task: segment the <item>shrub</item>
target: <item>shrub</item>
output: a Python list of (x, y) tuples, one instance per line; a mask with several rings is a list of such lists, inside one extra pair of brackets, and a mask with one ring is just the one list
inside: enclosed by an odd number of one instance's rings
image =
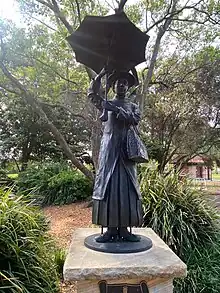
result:
[(25, 171), (20, 173), (18, 177), (17, 183), (20, 191), (21, 191), (27, 194), (31, 191), (36, 189), (40, 190), (46, 188), (47, 188), (47, 183), (49, 179), (53, 176), (58, 174), (62, 171), (67, 169), (67, 166), (63, 164), (59, 163), (46, 163), (44, 164), (31, 164)]
[(21, 197), (10, 198), (10, 190), (6, 191), (0, 188), (0, 273), (0, 292), (9, 293), (19, 292), (30, 293), (50, 293), (58, 291), (58, 277), (56, 271), (56, 265), (54, 261), (54, 245), (47, 233), (48, 227), (46, 220), (36, 207), (32, 206)]
[(181, 256), (186, 252), (184, 251), (197, 246), (195, 245), (205, 244), (215, 239), (218, 228), (217, 221), (219, 217), (218, 211), (209, 205), (204, 193), (193, 185), (191, 181), (185, 178), (184, 177), (181, 181), (178, 173), (171, 169), (168, 175), (165, 177), (157, 172), (157, 168), (155, 164), (151, 163), (142, 168), (140, 176), (141, 176), (141, 182), (140, 186), (143, 197), (144, 217), (144, 226), (150, 226), (172, 249), (176, 253)]
[(140, 169), (140, 185), (143, 197), (144, 217), (144, 225), (152, 228), (187, 265), (188, 273), (187, 277), (183, 280), (177, 280), (175, 283), (174, 293), (215, 293), (220, 292), (220, 287), (219, 283), (220, 277), (220, 241), (219, 214), (216, 209), (210, 206), (206, 198), (206, 194), (194, 186), (191, 181), (185, 178), (180, 179), (179, 175), (171, 169), (168, 171), (168, 175), (164, 176), (158, 173), (156, 163), (150, 162), (149, 164), (143, 165)]
[(82, 174), (78, 170), (73, 170), (68, 166), (64, 164), (56, 163), (52, 164), (51, 164), (29, 166), (27, 170), (19, 175), (18, 181), (18, 185), (19, 191), (31, 194), (33, 198), (37, 199), (37, 202), (43, 205), (59, 205), (68, 204), (79, 200), (83, 200), (87, 198), (91, 195), (92, 191), (92, 183)]
[(220, 234), (218, 239), (210, 245), (202, 245), (192, 250), (186, 251), (184, 256), (184, 260), (187, 264), (188, 270), (188, 276), (184, 279), (180, 279), (175, 281), (175, 287), (174, 293), (219, 293), (220, 291), (220, 282), (219, 284), (220, 276)]
[(13, 185), (13, 181), (12, 179), (14, 178), (10, 178), (7, 173), (6, 170), (0, 168), (0, 185), (5, 185), (10, 186), (8, 185)]
[(0, 180), (2, 178), (6, 178), (7, 176), (7, 174), (5, 170), (1, 168), (0, 169)]

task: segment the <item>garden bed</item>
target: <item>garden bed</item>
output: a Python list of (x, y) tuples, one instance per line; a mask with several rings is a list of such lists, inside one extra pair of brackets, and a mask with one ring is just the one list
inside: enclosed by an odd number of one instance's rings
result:
[(75, 229), (82, 227), (88, 227), (92, 226), (91, 217), (92, 209), (87, 207), (87, 202), (81, 202), (79, 203), (73, 203), (68, 205), (60, 206), (53, 206), (42, 208), (45, 214), (50, 221), (50, 228), (51, 228), (50, 232), (55, 239), (58, 245), (64, 248), (68, 248), (70, 243), (72, 234)]

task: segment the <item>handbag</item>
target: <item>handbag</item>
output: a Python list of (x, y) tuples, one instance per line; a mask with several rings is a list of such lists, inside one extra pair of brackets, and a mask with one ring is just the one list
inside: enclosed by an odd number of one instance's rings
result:
[(139, 137), (137, 128), (134, 126), (130, 126), (129, 130), (128, 128), (126, 145), (127, 157), (128, 159), (138, 163), (143, 163), (148, 161), (148, 156), (146, 148), (144, 144)]

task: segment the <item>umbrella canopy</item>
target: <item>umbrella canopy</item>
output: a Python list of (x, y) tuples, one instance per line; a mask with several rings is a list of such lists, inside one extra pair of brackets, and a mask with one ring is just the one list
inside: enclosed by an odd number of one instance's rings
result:
[(75, 53), (77, 61), (89, 67), (98, 73), (103, 67), (107, 68), (110, 73), (113, 69), (119, 71), (128, 71), (132, 68), (145, 60), (145, 52), (146, 46), (149, 36), (144, 33), (135, 26), (128, 18), (124, 12), (123, 12), (103, 17), (97, 16), (86, 16), (77, 30), (67, 38), (68, 41)]

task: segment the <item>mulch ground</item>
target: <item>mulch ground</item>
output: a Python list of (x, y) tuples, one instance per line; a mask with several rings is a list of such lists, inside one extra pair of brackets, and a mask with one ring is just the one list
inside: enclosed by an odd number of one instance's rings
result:
[[(82, 202), (80, 203), (74, 203), (69, 205), (59, 206), (52, 206), (44, 208), (43, 210), (46, 216), (50, 221), (50, 233), (55, 239), (55, 240), (59, 246), (67, 249), (70, 244), (72, 235), (75, 229), (83, 227), (88, 227), (92, 226), (91, 219), (92, 213), (92, 209), (87, 207), (89, 202)], [(70, 283), (61, 282), (60, 289), (60, 293), (76, 293), (76, 288), (74, 283), (70, 284)]]
[(59, 206), (52, 206), (44, 208), (43, 210), (45, 214), (50, 221), (50, 232), (54, 237), (56, 241), (59, 246), (67, 249), (71, 241), (71, 237), (75, 229), (83, 227), (88, 227), (92, 226), (91, 219), (92, 209), (87, 207), (89, 203), (85, 202), (75, 203), (69, 205)]

